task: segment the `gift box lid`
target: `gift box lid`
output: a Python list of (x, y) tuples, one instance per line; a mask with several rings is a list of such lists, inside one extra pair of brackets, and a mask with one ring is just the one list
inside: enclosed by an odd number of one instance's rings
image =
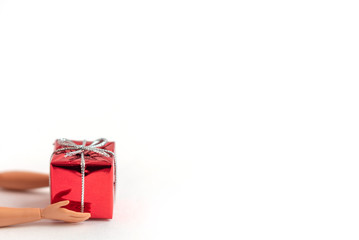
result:
[[(54, 166), (79, 166), (81, 163), (81, 153), (75, 155), (66, 157), (65, 154), (72, 151), (77, 151), (75, 150), (65, 150), (58, 152), (54, 153), (52, 157), (51, 164)], [(86, 166), (109, 166), (113, 165), (114, 160), (114, 156), (107, 157), (95, 152), (91, 151), (84, 151), (84, 155)], [(110, 151), (114, 153), (115, 151), (115, 142), (107, 142), (103, 147), (99, 147), (99, 149), (105, 149)], [(58, 143), (57, 139), (54, 144), (54, 151), (65, 147)], [(71, 140), (78, 145), (82, 145), (83, 141)], [(93, 142), (86, 142), (86, 146), (90, 145)]]

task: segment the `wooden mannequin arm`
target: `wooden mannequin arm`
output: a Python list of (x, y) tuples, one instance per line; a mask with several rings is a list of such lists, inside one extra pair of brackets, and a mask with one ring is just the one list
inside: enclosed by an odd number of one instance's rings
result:
[(58, 220), (67, 222), (72, 223), (81, 222), (86, 220), (90, 218), (91, 214), (89, 213), (82, 213), (69, 210), (61, 207), (68, 205), (70, 201), (66, 200), (65, 201), (61, 201), (50, 205), (43, 209), (37, 208), (12, 208), (0, 207), (0, 227), (3, 227), (18, 224), (32, 222), (37, 221), (41, 219), (47, 219)]
[(37, 221), (41, 219), (41, 209), (39, 208), (12, 208), (0, 207), (0, 227), (2, 227), (17, 224), (30, 222)]
[(0, 187), (8, 189), (19, 190), (23, 190), (36, 188), (45, 187), (49, 186), (49, 178), (48, 174), (20, 171), (8, 171), (10, 172), (6, 172), (0, 173)]

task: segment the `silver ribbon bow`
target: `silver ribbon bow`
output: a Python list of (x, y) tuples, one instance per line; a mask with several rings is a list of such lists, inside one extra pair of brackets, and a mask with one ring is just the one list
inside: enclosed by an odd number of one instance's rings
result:
[(104, 138), (100, 138), (92, 142), (90, 145), (86, 146), (86, 140), (83, 140), (83, 141), (82, 145), (75, 144), (74, 142), (68, 139), (64, 138), (57, 140), (59, 145), (63, 146), (65, 147), (55, 150), (53, 154), (57, 152), (68, 150), (73, 150), (71, 151), (66, 153), (65, 156), (66, 157), (72, 156), (77, 154), (81, 154), (81, 172), (82, 180), (81, 203), (81, 212), (84, 212), (84, 200), (85, 178), (85, 162), (84, 153), (85, 151), (89, 151), (97, 153), (106, 157), (114, 156), (114, 171), (115, 173), (114, 178), (115, 192), (116, 190), (116, 158), (114, 152), (104, 149), (99, 148), (102, 147), (106, 145), (108, 141)]

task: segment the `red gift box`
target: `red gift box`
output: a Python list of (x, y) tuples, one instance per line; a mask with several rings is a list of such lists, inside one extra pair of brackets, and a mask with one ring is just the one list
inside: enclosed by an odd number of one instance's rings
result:
[(64, 208), (79, 212), (87, 212), (91, 213), (91, 218), (98, 218), (111, 219), (113, 214), (114, 193), (115, 181), (115, 142), (109, 142), (105, 139), (99, 139), (92, 142), (86, 142), (84, 146), (83, 141), (72, 141), (65, 139), (59, 139), (53, 144), (55, 145), (54, 152), (51, 158), (50, 169), (51, 204), (63, 200), (68, 200), (71, 202)]

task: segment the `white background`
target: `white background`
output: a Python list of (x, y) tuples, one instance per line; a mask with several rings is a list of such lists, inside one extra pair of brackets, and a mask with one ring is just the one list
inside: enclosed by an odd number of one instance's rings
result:
[[(28, 170), (47, 173), (53, 140), (61, 137), (92, 140), (103, 136), (116, 142), (119, 161), (119, 189), (114, 219), (110, 221), (92, 220), (77, 224), (67, 224), (45, 221), (0, 229), (1, 239), (151, 239), (359, 239), (359, 207), (359, 116), (358, 112), (359, 20), (357, 1), (225, 1), (184, 0), (180, 1), (86, 1), (74, 0), (50, 1), (0, 0), (0, 134), (1, 170)], [(27, 193), (0, 191), (0, 206), (19, 207), (45, 207), (49, 202), (48, 188)]]

